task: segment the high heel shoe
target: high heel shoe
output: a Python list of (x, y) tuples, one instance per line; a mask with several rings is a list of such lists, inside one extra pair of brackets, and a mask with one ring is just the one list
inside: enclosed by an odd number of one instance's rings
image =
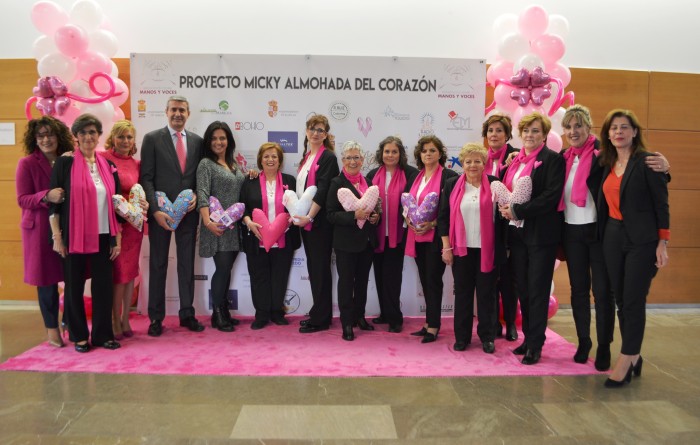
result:
[(353, 341), (355, 337), (354, 336), (353, 328), (352, 325), (344, 325), (343, 328), (342, 339), (346, 341)]
[(640, 355), (636, 364), (633, 365), (633, 372), (635, 377), (640, 377), (642, 372), (643, 359), (641, 355)]
[(592, 347), (592, 342), (589, 336), (583, 338), (579, 338), (579, 342), (578, 347), (573, 358), (574, 362), (581, 364), (587, 363), (590, 351)]
[(421, 341), (421, 343), (429, 343), (434, 342), (437, 340), (439, 332), (439, 328), (434, 334), (429, 332), (426, 329), (426, 333)]
[(415, 336), (425, 336), (427, 333), (427, 329), (424, 327), (423, 327), (418, 331), (410, 333), (410, 335)]
[(634, 365), (630, 365), (628, 371), (623, 380), (619, 381), (608, 378), (604, 383), (604, 387), (609, 388), (617, 388), (621, 387), (626, 383), (630, 383), (632, 378), (632, 374), (634, 369)]

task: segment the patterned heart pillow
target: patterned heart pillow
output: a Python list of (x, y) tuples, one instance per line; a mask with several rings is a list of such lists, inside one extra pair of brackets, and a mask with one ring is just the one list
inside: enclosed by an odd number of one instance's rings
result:
[[(304, 216), (308, 214), (312, 205), (313, 201), (312, 201), (317, 191), (317, 186), (309, 186), (304, 192), (301, 198), (298, 198), (296, 193), (291, 190), (286, 190), (284, 193), (282, 203), (288, 211), (290, 215)], [(294, 222), (299, 222), (296, 218)]]
[(190, 202), (194, 199), (194, 195), (192, 189), (187, 189), (180, 192), (175, 202), (171, 202), (165, 193), (158, 191), (155, 194), (159, 210), (162, 211), (168, 215), (173, 219), (173, 223), (168, 225), (174, 230), (176, 229), (186, 214)]
[[(377, 203), (379, 198), (379, 188), (375, 184), (367, 189), (361, 198), (357, 198), (349, 188), (340, 188), (338, 191), (338, 198), (341, 204), (346, 211), (353, 211), (360, 209), (371, 210), (375, 209)], [(367, 220), (356, 220), (359, 229), (363, 227), (366, 221)]]
[(129, 198), (128, 202), (122, 195), (112, 195), (113, 204), (116, 213), (123, 218), (139, 231), (142, 231), (144, 220), (143, 209), (141, 206), (140, 199), (145, 198), (145, 192), (140, 184), (135, 184), (130, 190)]
[(225, 210), (223, 208), (219, 200), (214, 196), (210, 196), (209, 199), (210, 220), (214, 221), (215, 223), (224, 225), (229, 229), (234, 229), (236, 222), (241, 219), (245, 211), (245, 204), (241, 203), (235, 203)]
[(273, 222), (269, 222), (267, 215), (262, 210), (255, 208), (252, 213), (252, 218), (253, 222), (260, 225), (258, 229), (262, 238), (261, 242), (267, 253), (270, 249), (287, 230), (289, 215), (286, 213), (278, 213)]
[[(530, 200), (532, 192), (532, 181), (530, 176), (523, 176), (514, 182), (514, 187), (512, 193), (501, 181), (494, 181), (491, 185), (492, 192), (499, 205), (520, 204), (527, 202)], [(522, 226), (522, 221), (516, 221), (516, 226)]]
[(405, 215), (409, 220), (413, 226), (416, 226), (436, 219), (439, 202), (439, 195), (435, 192), (430, 192), (424, 197), (423, 202), (418, 206), (416, 200), (410, 193), (402, 193), (401, 198), (401, 202), (403, 206)]

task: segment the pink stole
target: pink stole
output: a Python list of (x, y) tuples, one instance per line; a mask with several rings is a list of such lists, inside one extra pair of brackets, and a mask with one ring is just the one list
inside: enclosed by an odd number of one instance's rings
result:
[[(481, 272), (487, 273), (494, 269), (495, 246), (495, 231), (493, 217), (493, 207), (492, 194), (489, 181), (485, 171), (482, 173), (481, 186), (479, 192), (480, 227), (481, 235)], [(450, 216), (449, 239), (455, 256), (467, 256), (467, 236), (460, 206), (465, 192), (466, 182), (466, 176), (464, 173), (457, 181), (450, 197)]]
[(507, 149), (507, 144), (505, 144), (497, 150), (492, 149), (494, 148), (489, 147), (488, 152), (488, 156), (487, 169), (493, 169), (493, 160), (498, 160), (498, 171), (491, 173), (495, 176), (499, 176), (502, 169), (505, 168), (504, 161), (505, 156)]
[[(406, 181), (405, 172), (400, 168), (396, 168), (390, 180), (389, 186), (387, 192), (386, 185), (386, 168), (382, 165), (376, 173), (372, 181), (373, 185), (377, 185), (379, 189), (384, 209), (384, 217), (388, 219), (388, 227), (389, 247), (394, 248), (398, 245), (403, 235), (403, 221), (399, 219), (399, 215), (400, 197), (405, 187)], [(384, 223), (378, 225), (377, 232), (379, 243), (374, 252), (380, 253), (384, 251), (385, 245)]]
[[(71, 170), (71, 183), (69, 217), (69, 253), (78, 253), (83, 254), (99, 252), (99, 227), (96, 189), (82, 152), (78, 149), (74, 153), (74, 158)], [(112, 169), (107, 160), (95, 154), (96, 165), (106, 190), (107, 208), (109, 219), (110, 236), (116, 236), (118, 226), (112, 202), (112, 197), (115, 193), (115, 183)]]
[[(313, 160), (307, 176), (306, 185), (305, 189), (311, 186), (316, 186), (316, 173), (319, 167), (318, 163), (322, 154), (325, 150), (325, 146), (322, 145), (317, 152)], [(303, 167), (307, 160), (310, 155), (310, 152), (306, 154), (306, 155), (300, 164), (299, 171)], [(307, 231), (311, 231), (313, 223), (309, 223), (302, 229)]]
[(527, 176), (531, 176), (532, 171), (538, 154), (540, 153), (544, 146), (544, 143), (527, 155), (526, 150), (522, 148), (509, 167), (506, 173), (504, 183), (508, 189), (512, 191), (513, 187), (513, 179), (521, 164), (526, 164), (519, 177)]
[[(429, 242), (433, 241), (435, 228), (433, 228), (422, 235), (416, 235), (413, 230), (409, 230), (407, 236), (405, 252), (405, 255), (415, 258), (415, 242)], [(439, 195), (441, 191), (441, 181), (443, 170), (442, 166), (439, 164), (437, 170), (430, 179), (423, 190), (420, 196), (417, 196), (417, 205), (421, 205), (425, 197), (428, 193), (435, 192)], [(415, 197), (425, 174), (425, 169), (422, 169), (415, 179), (409, 193)]]
[[(565, 189), (575, 157), (579, 155), (579, 164), (574, 178), (570, 201), (578, 207), (585, 207), (588, 194), (587, 180), (589, 175), (595, 150), (595, 136), (590, 135), (583, 146), (578, 148), (571, 147), (565, 151), (563, 155), (566, 162)], [(563, 190), (561, 199), (558, 207), (558, 211), (563, 211), (566, 206), (564, 200), (565, 190)]]
[[(281, 172), (277, 172), (275, 191), (275, 216), (285, 212), (285, 208), (282, 201), (283, 195), (284, 193)], [(269, 219), (268, 213), (269, 211), (267, 195), (267, 191), (266, 180), (264, 172), (260, 172), (259, 177), (259, 181), (262, 199), (262, 209), (266, 217)], [(285, 248), (285, 237), (286, 233), (284, 233), (277, 239), (277, 244), (279, 248)]]
[(354, 186), (361, 196), (367, 191), (368, 187), (367, 183), (365, 179), (362, 174), (358, 172), (356, 175), (350, 175), (343, 167), (342, 172), (346, 179)]

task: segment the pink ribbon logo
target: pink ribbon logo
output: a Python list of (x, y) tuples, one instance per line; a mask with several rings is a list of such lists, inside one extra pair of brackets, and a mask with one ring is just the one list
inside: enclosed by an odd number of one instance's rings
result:
[(358, 127), (359, 131), (366, 137), (372, 129), (372, 121), (370, 117), (368, 117), (363, 121), (361, 117), (357, 119)]

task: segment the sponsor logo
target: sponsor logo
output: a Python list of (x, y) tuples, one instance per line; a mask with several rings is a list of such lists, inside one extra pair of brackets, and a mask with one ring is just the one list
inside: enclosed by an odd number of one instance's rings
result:
[(136, 86), (132, 85), (132, 88), (139, 91), (139, 94), (146, 95), (153, 95), (157, 94), (164, 95), (175, 95), (179, 93), (175, 88), (177, 87), (176, 76), (174, 68), (174, 61), (170, 59), (149, 58), (144, 61), (140, 75), (143, 80)]
[(364, 161), (361, 170), (364, 174), (369, 171), (378, 166), (374, 152), (367, 150), (362, 150), (364, 158)]
[(220, 111), (228, 111), (229, 107), (229, 105), (228, 101), (224, 100), (223, 100), (219, 102), (218, 107)]
[[(441, 312), (445, 313), (449, 313), (453, 312), (453, 305), (442, 305), (441, 308)], [(419, 305), (419, 311), (423, 313), (427, 312), (426, 311), (426, 305), (421, 304), (423, 305)]]
[(284, 299), (284, 307), (286, 314), (293, 314), (299, 309), (300, 305), (300, 299), (299, 295), (295, 291), (291, 289), (287, 289)]
[(207, 281), (208, 279), (208, 275), (196, 275), (195, 273), (194, 277), (194, 281), (195, 280)]
[(206, 107), (199, 110), (200, 113), (212, 113), (220, 115), (231, 115), (233, 112), (228, 111), (230, 107), (229, 102), (225, 100), (220, 100), (216, 105), (216, 107)]
[(398, 113), (394, 111), (391, 107), (392, 106), (387, 106), (384, 111), (383, 113), (385, 117), (392, 118), (395, 120), (410, 120), (410, 114)]
[(456, 111), (451, 111), (447, 114), (450, 120), (450, 125), (446, 130), (471, 130), (471, 117), (462, 117)]
[(448, 157), (446, 164), (447, 168), (453, 169), (458, 166), (458, 167), (462, 167), (462, 165), (457, 156), (450, 156), (452, 157)]
[(330, 105), (329, 110), (329, 114), (331, 118), (337, 121), (341, 122), (346, 120), (350, 115), (350, 109), (346, 102), (340, 101), (335, 101)]
[(474, 87), (478, 82), (467, 65), (456, 65), (446, 64), (443, 69), (443, 73), (441, 78), (438, 82), (438, 98), (443, 99), (476, 99), (476, 91)]
[(273, 131), (269, 131), (267, 140), (271, 142), (277, 142), (280, 146), (284, 153), (298, 153), (298, 132)]
[[(244, 174), (248, 172), (248, 162), (245, 156), (239, 151), (236, 154), (235, 159), (238, 164), (241, 168), (242, 173), (244, 173)], [(255, 165), (255, 163), (252, 164)]]
[(264, 123), (259, 121), (238, 121), (234, 123), (234, 131), (260, 131), (265, 128)]
[(305, 258), (301, 257), (294, 257), (292, 261), (292, 267), (302, 267), (305, 261)]
[(372, 130), (372, 120), (370, 117), (366, 117), (364, 120), (360, 117), (357, 118), (358, 129), (363, 135), (365, 139)]
[(420, 122), (421, 126), (419, 132), (419, 137), (427, 136), (435, 133), (433, 128), (435, 120), (433, 115), (430, 113), (425, 113), (421, 115)]
[[(229, 310), (238, 310), (238, 293), (237, 289), (229, 289), (227, 293), (227, 299), (229, 306)], [(213, 305), (212, 301), (211, 289), (209, 289), (208, 296), (208, 306), (209, 310), (213, 310)]]
[(274, 117), (277, 115), (278, 111), (278, 102), (275, 100), (270, 100), (272, 101), (268, 101), (268, 112), (267, 112), (269, 117)]
[(141, 99), (137, 101), (137, 111), (140, 113), (144, 113), (147, 111), (146, 100), (142, 99)]

